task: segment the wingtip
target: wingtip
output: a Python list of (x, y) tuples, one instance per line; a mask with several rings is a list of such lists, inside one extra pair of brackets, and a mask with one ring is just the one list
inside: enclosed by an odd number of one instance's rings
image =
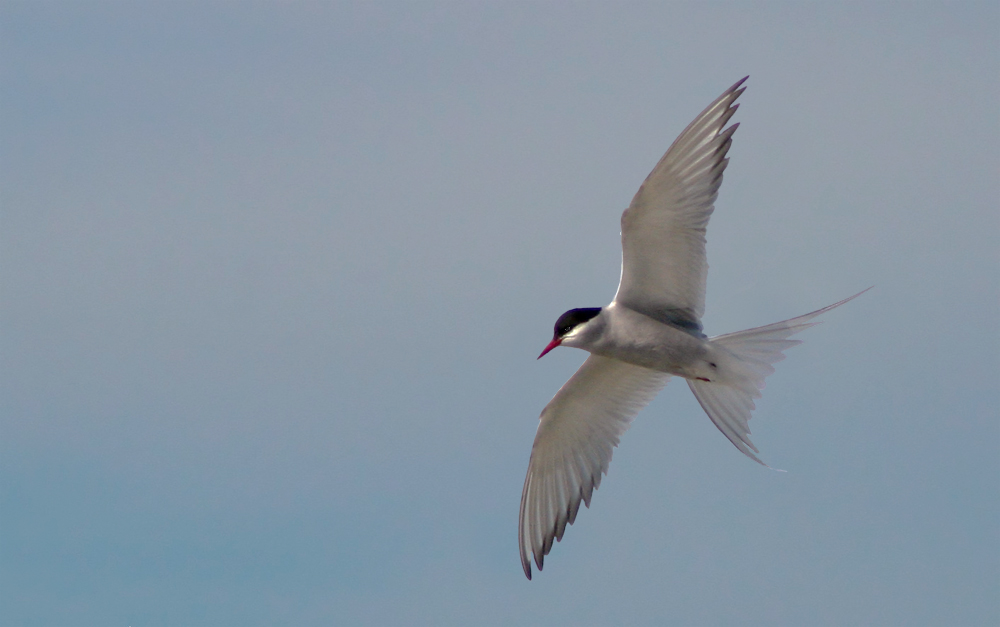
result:
[(851, 296), (820, 310), (819, 309), (819, 313), (825, 313), (825, 312), (840, 306), (855, 299), (874, 288), (875, 286), (873, 285)]
[(527, 555), (522, 545), (520, 553), (522, 568), (527, 579), (531, 581), (532, 577), (531, 558)]

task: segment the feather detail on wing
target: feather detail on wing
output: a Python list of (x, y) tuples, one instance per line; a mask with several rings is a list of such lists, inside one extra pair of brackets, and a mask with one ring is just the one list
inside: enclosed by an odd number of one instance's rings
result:
[(656, 319), (701, 331), (700, 319), (703, 314), (708, 264), (705, 251), (705, 233), (728, 160), (726, 156), (738, 123), (722, 130), (739, 105), (733, 103), (743, 91), (744, 77), (711, 104), (681, 133), (643, 183), (621, 218), (623, 256), (621, 280), (615, 300)]
[(648, 404), (665, 385), (670, 375), (592, 354), (559, 391), (542, 412), (531, 455), (522, 495), (519, 524), (520, 555), (525, 574), (530, 580), (532, 554), (540, 571), (554, 541), (562, 538), (567, 524), (573, 524), (582, 500), (589, 508), (592, 493), (600, 484), (602, 473), (606, 474), (615, 447), (637, 413)]

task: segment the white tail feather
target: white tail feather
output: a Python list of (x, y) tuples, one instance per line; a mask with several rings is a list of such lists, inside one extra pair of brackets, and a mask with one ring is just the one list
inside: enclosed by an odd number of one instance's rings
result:
[(767, 467), (754, 453), (759, 452), (749, 439), (750, 432), (748, 422), (755, 407), (753, 398), (760, 398), (766, 377), (774, 372), (773, 364), (785, 358), (783, 351), (802, 342), (787, 338), (816, 324), (813, 319), (863, 294), (869, 289), (824, 308), (796, 318), (764, 326), (709, 338), (710, 342), (724, 349), (733, 359), (727, 360), (724, 376), (718, 383), (688, 379), (688, 385), (701, 405), (715, 425), (740, 451), (755, 461)]

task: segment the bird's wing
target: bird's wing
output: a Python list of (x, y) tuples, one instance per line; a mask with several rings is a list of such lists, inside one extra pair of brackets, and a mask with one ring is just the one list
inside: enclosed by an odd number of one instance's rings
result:
[(574, 523), (581, 500), (589, 507), (592, 492), (600, 485), (602, 473), (606, 473), (615, 447), (637, 413), (648, 404), (665, 385), (670, 375), (605, 357), (591, 355), (558, 392), (542, 412), (531, 455), (522, 495), (519, 524), (520, 555), (525, 574), (531, 579), (531, 554), (540, 570), (554, 540), (561, 540), (567, 524)]
[(739, 105), (733, 103), (743, 91), (744, 78), (731, 87), (710, 105), (681, 133), (643, 183), (621, 219), (623, 257), (621, 279), (615, 301), (660, 320), (701, 331), (700, 319), (704, 312), (707, 271), (705, 232), (728, 160), (726, 155), (738, 123), (722, 130)]

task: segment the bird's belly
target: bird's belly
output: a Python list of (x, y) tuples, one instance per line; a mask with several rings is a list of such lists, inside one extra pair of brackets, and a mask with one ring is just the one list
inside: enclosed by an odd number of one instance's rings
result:
[(709, 358), (712, 348), (706, 340), (692, 335), (685, 331), (658, 323), (647, 328), (632, 328), (624, 332), (607, 334), (605, 338), (592, 347), (590, 352), (662, 372), (691, 379), (714, 380), (714, 368)]

